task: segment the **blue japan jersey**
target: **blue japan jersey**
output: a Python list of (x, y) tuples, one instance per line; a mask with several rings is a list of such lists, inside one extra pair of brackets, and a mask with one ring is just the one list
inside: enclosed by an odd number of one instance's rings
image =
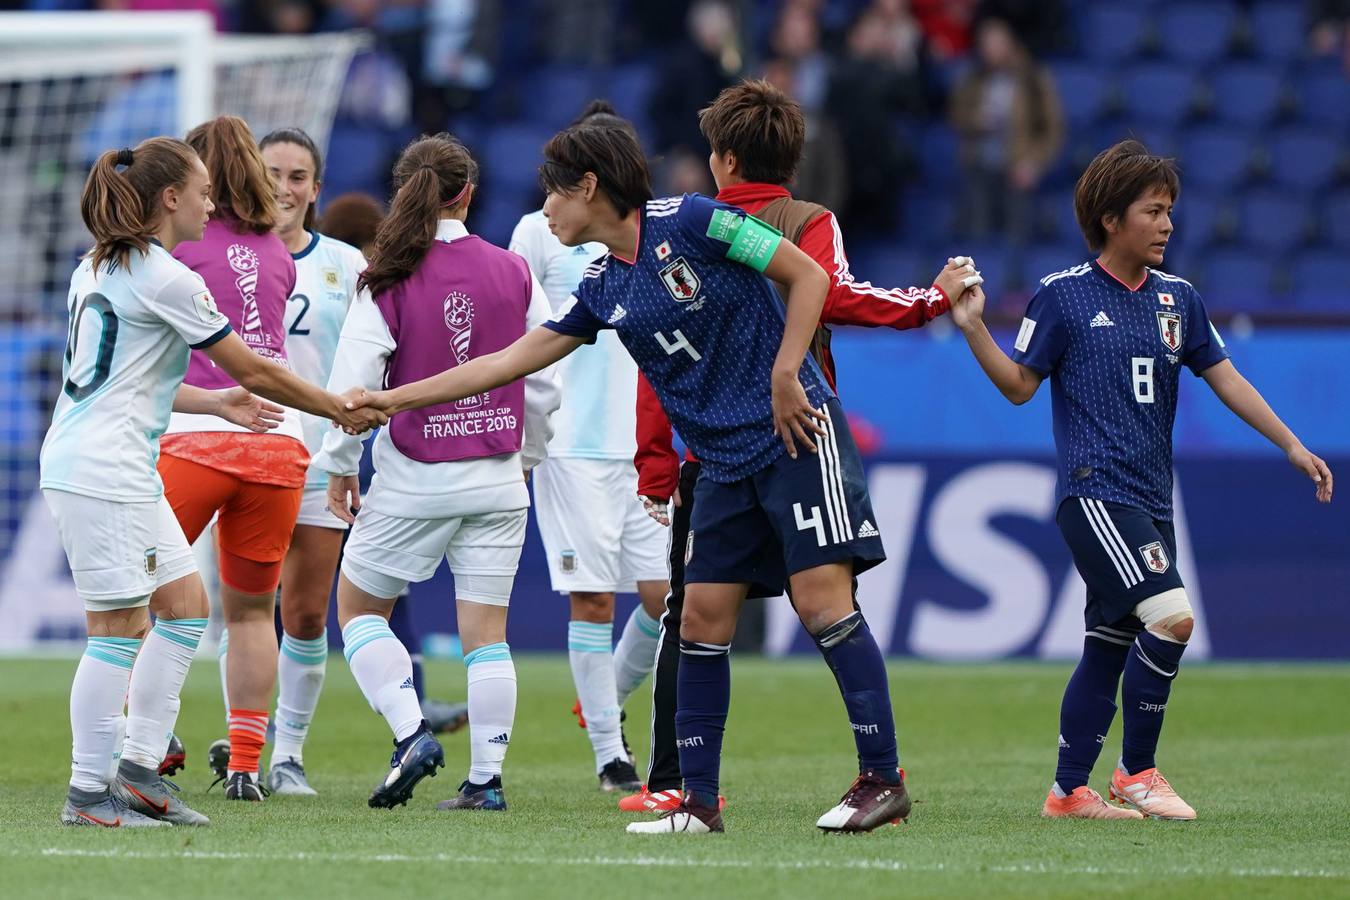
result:
[(1094, 261), (1045, 277), (1030, 302), (1014, 347), (1013, 360), (1051, 378), (1054, 431), (1058, 462), (1057, 503), (1069, 496), (1092, 498), (1143, 509), (1156, 519), (1172, 519), (1172, 437), (1181, 365), (1197, 374), (1230, 357), (1196, 290), (1188, 281), (1151, 269), (1140, 287), (1130, 290)]
[[(695, 193), (648, 202), (641, 218), (636, 257), (631, 261), (609, 254), (589, 266), (574, 294), (546, 327), (566, 335), (593, 340), (600, 331), (611, 327), (652, 385), (674, 427), (703, 464), (703, 472), (714, 481), (733, 482), (759, 472), (786, 451), (773, 430), (770, 375), (784, 333), (784, 308), (771, 284), (748, 264), (731, 261), (756, 252), (734, 237), (746, 213)], [(810, 404), (818, 408), (834, 396), (815, 361), (807, 355), (799, 373)], [(769, 254), (776, 244), (759, 248)]]

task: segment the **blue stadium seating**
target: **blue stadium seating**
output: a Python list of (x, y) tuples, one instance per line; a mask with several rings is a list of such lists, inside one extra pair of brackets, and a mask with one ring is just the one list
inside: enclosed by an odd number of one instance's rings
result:
[(597, 96), (597, 81), (591, 69), (562, 66), (549, 66), (537, 70), (526, 82), (524, 101), (526, 118), (535, 124), (558, 130), (574, 120), (588, 102)]
[(1271, 307), (1274, 294), (1275, 267), (1271, 260), (1256, 247), (1240, 247), (1213, 251), (1204, 256), (1203, 277), (1197, 284), (1205, 300), (1207, 310), (1211, 313), (1262, 311)]
[(1274, 0), (1255, 4), (1249, 12), (1249, 31), (1252, 47), (1258, 56), (1271, 60), (1284, 61), (1296, 59), (1301, 53), (1306, 39), (1307, 27), (1303, 8), (1304, 4), (1287, 0)]
[(1125, 75), (1122, 86), (1122, 96), (1125, 113), (1133, 120), (1174, 125), (1182, 121), (1190, 114), (1196, 98), (1197, 84), (1193, 71), (1181, 65), (1162, 63), (1151, 63), (1146, 65), (1137, 64)]
[(1112, 86), (1109, 78), (1098, 66), (1085, 63), (1065, 63), (1054, 64), (1052, 71), (1061, 99), (1066, 120), (1070, 129), (1079, 128), (1092, 125), (1100, 119), (1108, 108), (1112, 99)]
[(1171, 58), (1193, 65), (1211, 63), (1222, 57), (1229, 50), (1238, 22), (1237, 12), (1234, 4), (1221, 2), (1195, 2), (1170, 5), (1162, 10), (1158, 24), (1160, 50)]
[(1081, 14), (1080, 49), (1086, 58), (1099, 60), (1103, 62), (1118, 62), (1134, 56), (1146, 43), (1150, 32), (1146, 10), (1135, 4), (1102, 2), (1093, 4)]
[(1183, 183), (1183, 189), (1174, 208), (1173, 224), (1175, 229), (1172, 244), (1189, 248), (1200, 248), (1207, 247), (1224, 239), (1221, 229), (1226, 210), (1224, 205), (1216, 194), (1199, 187), (1192, 188)]
[(1309, 229), (1309, 198), (1294, 192), (1267, 188), (1249, 191), (1241, 198), (1239, 235), (1250, 245), (1280, 252), (1287, 251), (1303, 245)]
[(1291, 268), (1293, 274), (1292, 299), (1296, 307), (1311, 312), (1328, 312), (1345, 313), (1350, 312), (1350, 305), (1345, 298), (1344, 285), (1350, 282), (1350, 257), (1339, 251), (1309, 251), (1296, 258)]
[(1325, 199), (1323, 203), (1323, 220), (1321, 224), (1323, 233), (1328, 241), (1344, 249), (1350, 249), (1350, 190), (1342, 190)]
[(1298, 93), (1301, 116), (1311, 123), (1329, 126), (1343, 130), (1350, 128), (1350, 80), (1343, 72), (1334, 69), (1327, 71), (1310, 72), (1302, 76), (1299, 82)]
[(1185, 182), (1217, 189), (1231, 189), (1247, 176), (1250, 170), (1251, 152), (1251, 138), (1244, 132), (1236, 129), (1213, 126), (1193, 129), (1184, 138), (1180, 161)]
[[(1034, 291), (1040, 279), (1055, 272), (1062, 271), (1085, 261), (1092, 256), (1081, 239), (1077, 241), (1035, 246), (1029, 249), (1023, 256), (1023, 266), (1028, 289)], [(976, 259), (983, 266), (983, 261)]]
[(486, 180), (495, 188), (521, 192), (531, 189), (537, 184), (538, 167), (542, 161), (541, 151), (543, 146), (556, 131), (552, 128), (531, 124), (501, 124), (488, 131), (481, 145), (481, 154), (478, 159)]
[(1319, 190), (1328, 186), (1335, 176), (1342, 154), (1338, 141), (1323, 130), (1297, 126), (1292, 126), (1276, 132), (1271, 141), (1271, 175), (1276, 181), (1289, 186), (1310, 190)]
[(1217, 118), (1230, 123), (1253, 127), (1263, 127), (1277, 118), (1285, 98), (1285, 86), (1279, 69), (1272, 64), (1248, 63), (1228, 63), (1213, 73), (1210, 80), (1213, 112)]

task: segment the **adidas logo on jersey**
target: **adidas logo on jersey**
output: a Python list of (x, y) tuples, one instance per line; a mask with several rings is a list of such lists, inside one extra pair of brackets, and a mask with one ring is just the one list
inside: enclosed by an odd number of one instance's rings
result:
[(879, 531), (875, 527), (869, 520), (864, 520), (857, 533), (857, 538), (862, 538), (875, 537), (879, 535)]
[(626, 310), (621, 305), (617, 305), (607, 320), (608, 324), (614, 324), (626, 316)]
[(505, 745), (509, 744), (509, 738), (507, 733), (503, 733), (488, 740), (488, 743), (493, 744)]
[(406, 689), (415, 690), (415, 688), (412, 677), (407, 677), (400, 686), (400, 689)]
[(1104, 311), (1099, 311), (1097, 315), (1091, 320), (1090, 325), (1092, 327), (1114, 326), (1115, 324)]

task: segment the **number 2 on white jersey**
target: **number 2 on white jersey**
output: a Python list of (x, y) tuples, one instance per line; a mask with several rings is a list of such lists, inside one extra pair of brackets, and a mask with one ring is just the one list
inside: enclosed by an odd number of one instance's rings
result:
[(1133, 357), (1131, 362), (1134, 391), (1137, 402), (1150, 404), (1154, 402), (1154, 388), (1153, 379), (1154, 359), (1150, 357)]

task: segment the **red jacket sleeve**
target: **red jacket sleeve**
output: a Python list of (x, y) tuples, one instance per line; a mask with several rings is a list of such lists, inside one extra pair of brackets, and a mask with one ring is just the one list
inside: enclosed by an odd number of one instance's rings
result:
[(821, 322), (828, 325), (884, 326), (896, 329), (907, 329), (921, 327), (950, 309), (950, 301), (938, 287), (880, 288), (866, 282), (856, 281), (850, 270), (843, 244), (842, 234), (834, 215), (827, 211), (809, 223), (803, 231), (798, 246), (819, 264), (830, 277), (831, 283), (822, 313)]
[(634, 460), (638, 473), (638, 493), (645, 496), (668, 498), (673, 496), (679, 484), (680, 459), (673, 446), (673, 428), (655, 392), (640, 371), (638, 375), (636, 412), (636, 430), (637, 448)]

